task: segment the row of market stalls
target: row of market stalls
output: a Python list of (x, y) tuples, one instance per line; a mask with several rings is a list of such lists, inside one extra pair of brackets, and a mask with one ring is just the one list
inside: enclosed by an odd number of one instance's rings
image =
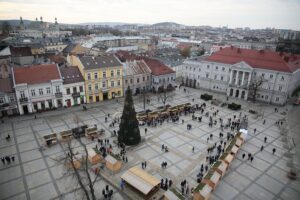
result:
[(91, 139), (92, 137), (96, 138), (100, 135), (104, 134), (104, 129), (99, 129), (98, 131), (98, 128), (94, 126), (95, 127), (87, 127), (87, 125), (76, 128), (62, 131), (59, 133), (53, 133), (43, 136), (43, 138), (45, 142), (46, 145), (49, 146), (56, 144), (58, 141), (62, 141), (63, 142), (68, 141), (73, 138), (82, 137), (86, 136), (84, 137)]
[(202, 181), (194, 190), (193, 197), (194, 200), (205, 200), (209, 199), (211, 195), (230, 166), (230, 165), (236, 156), (243, 143), (244, 143), (247, 137), (248, 131), (244, 129), (241, 129), (235, 136), (227, 146), (225, 151), (219, 159), (219, 160), (215, 162), (209, 171), (207, 172)]

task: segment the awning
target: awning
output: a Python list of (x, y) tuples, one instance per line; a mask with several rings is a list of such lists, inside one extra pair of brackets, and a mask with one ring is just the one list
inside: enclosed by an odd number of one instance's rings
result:
[(137, 167), (132, 167), (121, 176), (121, 180), (122, 179), (138, 190), (145, 195), (146, 195), (156, 186), (160, 184), (160, 181), (156, 178), (144, 171)]

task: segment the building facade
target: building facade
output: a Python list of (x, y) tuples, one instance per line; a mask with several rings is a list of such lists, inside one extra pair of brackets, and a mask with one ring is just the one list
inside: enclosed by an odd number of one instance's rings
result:
[(136, 60), (132, 61), (128, 61), (124, 63), (124, 67), (123, 80), (124, 81), (123, 86), (124, 86), (123, 91), (127, 91), (126, 90), (129, 86), (133, 92), (133, 94), (139, 94), (144, 91), (150, 91), (151, 87), (151, 70), (143, 60)]
[[(296, 87), (300, 85), (300, 55), (293, 55), (281, 54), (272, 51), (241, 49), (233, 47), (229, 47), (216, 52), (210, 56), (208, 56), (185, 61), (181, 71), (183, 78), (183, 82), (188, 85), (195, 82), (196, 87), (217, 92), (224, 93), (232, 97), (244, 99), (253, 99), (253, 96), (256, 92), (256, 99), (263, 102), (278, 104), (285, 104), (288, 98)], [(255, 93), (254, 91), (253, 86), (261, 82)]]
[(63, 82), (63, 105), (67, 107), (83, 104), (86, 102), (85, 91), (85, 87), (84, 80), (77, 66), (68, 66), (67, 65), (59, 67)]
[(13, 82), (16, 95), (17, 102), (20, 115), (42, 111), (57, 108), (63, 106), (63, 94), (62, 96), (63, 87), (61, 75), (58, 66), (55, 64), (48, 64), (46, 65), (36, 65), (19, 68), (12, 68)]
[(119, 59), (113, 55), (106, 55), (94, 57), (90, 56), (81, 56), (68, 55), (67, 60), (70, 64), (78, 66), (79, 69), (85, 81), (85, 88), (86, 102), (88, 103), (97, 102), (109, 99), (114, 99), (115, 97), (119, 97), (123, 96), (123, 82), (122, 78), (123, 74), (123, 66)]
[(0, 81), (0, 117), (5, 116), (13, 115), (18, 113), (18, 109), (16, 100), (15, 93), (13, 88), (13, 84), (12, 79), (7, 77), (8, 78), (1, 78)]

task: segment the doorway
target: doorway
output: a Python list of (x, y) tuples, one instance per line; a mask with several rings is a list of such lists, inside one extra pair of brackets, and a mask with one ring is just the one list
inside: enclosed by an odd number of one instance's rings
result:
[(27, 105), (23, 105), (22, 108), (23, 108), (23, 112), (24, 114), (28, 114), (29, 113), (28, 110), (28, 106)]
[(103, 95), (103, 100), (108, 100), (108, 92), (104, 92)]

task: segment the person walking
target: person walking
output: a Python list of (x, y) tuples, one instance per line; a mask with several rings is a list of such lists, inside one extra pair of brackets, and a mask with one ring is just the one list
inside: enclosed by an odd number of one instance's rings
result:
[(193, 154), (195, 149), (193, 145), (192, 150)]
[(147, 128), (145, 128), (145, 134), (147, 134)]
[(273, 155), (274, 155), (276, 151), (276, 148), (274, 148), (272, 149)]
[(264, 143), (268, 142), (267, 141), (267, 137), (264, 137)]
[(242, 155), (242, 159), (244, 159), (246, 154), (244, 152)]
[(254, 159), (253, 155), (250, 159), (251, 163), (252, 163)]
[(263, 151), (264, 147), (263, 145), (262, 145), (260, 150)]

